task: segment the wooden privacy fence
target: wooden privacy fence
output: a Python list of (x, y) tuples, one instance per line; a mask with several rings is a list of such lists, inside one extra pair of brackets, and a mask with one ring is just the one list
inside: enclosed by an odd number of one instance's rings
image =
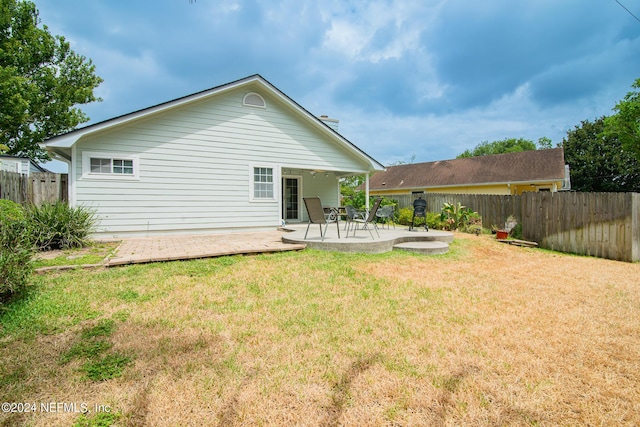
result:
[(20, 204), (29, 203), (39, 206), (45, 203), (52, 203), (58, 201), (68, 201), (68, 174), (42, 173), (31, 173), (29, 176), (11, 172), (4, 171), (0, 171), (0, 199), (5, 199), (13, 201)]
[(631, 262), (640, 261), (640, 193), (525, 193), (522, 197), (523, 215), (520, 219), (523, 227), (523, 237), (539, 243), (541, 247), (560, 251)]
[[(492, 226), (503, 227), (507, 218), (512, 214), (521, 225), (523, 238), (537, 242), (541, 247), (559, 251), (632, 262), (640, 261), (640, 193), (589, 193), (567, 192), (527, 192), (520, 196), (496, 195), (442, 194), (425, 193), (421, 195), (427, 202), (427, 210), (440, 213), (444, 202), (453, 203), (461, 203), (482, 215), (483, 227), (489, 228)], [(409, 195), (386, 196), (397, 201), (399, 208), (411, 206), (417, 196)]]
[[(520, 196), (496, 195), (462, 194), (425, 193), (419, 195), (421, 197), (427, 201), (427, 210), (433, 212), (440, 212), (445, 202), (455, 204), (459, 202), (463, 205), (481, 214), (482, 216), (483, 227), (490, 228), (494, 225), (500, 227), (504, 226), (507, 217), (512, 215), (517, 218), (521, 218), (521, 207)], [(418, 196), (418, 195), (405, 195), (384, 196), (388, 199), (397, 200), (399, 209), (406, 207), (412, 207), (413, 202)]]
[(22, 203), (28, 199), (28, 183), (27, 176), (17, 173), (4, 171), (0, 171), (0, 199), (4, 199), (13, 201), (17, 203)]

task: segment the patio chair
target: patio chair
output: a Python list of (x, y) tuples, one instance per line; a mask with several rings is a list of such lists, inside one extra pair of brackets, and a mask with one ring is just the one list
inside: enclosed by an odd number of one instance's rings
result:
[[(312, 197), (310, 198), (303, 198), (308, 215), (309, 221), (304, 238), (306, 240), (310, 225), (313, 224), (318, 224), (320, 228), (321, 240), (324, 241), (328, 225), (335, 222), (338, 233), (338, 238), (340, 238), (338, 219), (336, 212), (332, 210), (326, 214), (318, 197)], [(322, 228), (323, 223), (325, 225), (324, 232)]]
[(385, 206), (380, 207), (376, 214), (377, 218), (381, 219), (383, 221), (383, 225), (385, 224), (387, 225), (387, 229), (389, 229), (389, 222), (393, 222), (394, 228), (395, 230), (395, 221), (394, 223), (393, 221), (395, 205), (387, 205)]
[(345, 230), (348, 230), (352, 223), (354, 219), (364, 219), (364, 215), (363, 212), (359, 211), (352, 206), (345, 206), (346, 215), (345, 218)]
[(422, 199), (422, 197), (420, 197), (413, 202), (413, 206), (414, 210), (409, 231), (412, 231), (414, 228), (415, 217), (424, 217), (425, 221), (424, 227), (427, 232), (428, 228), (426, 218), (426, 210), (427, 204), (426, 200)]
[[(373, 234), (371, 231), (371, 227), (369, 227), (370, 223), (375, 230), (378, 237), (380, 237), (377, 225), (375, 221), (377, 212), (380, 206), (382, 199), (383, 198), (379, 198), (375, 200), (373, 207), (364, 218), (354, 218), (352, 222), (353, 223), (354, 231), (353, 235), (355, 236), (356, 229), (358, 224), (363, 224), (362, 228), (368, 230), (373, 240), (374, 238)], [(347, 232), (347, 238), (348, 236), (348, 230)]]

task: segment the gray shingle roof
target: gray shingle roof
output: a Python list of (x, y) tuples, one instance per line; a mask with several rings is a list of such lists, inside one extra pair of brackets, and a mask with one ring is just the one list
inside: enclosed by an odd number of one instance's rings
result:
[(387, 167), (386, 171), (377, 172), (370, 179), (370, 190), (423, 188), (458, 185), (473, 185), (495, 183), (506, 183), (548, 180), (563, 180), (565, 175), (563, 147), (554, 149), (538, 150), (441, 161), (391, 166)]

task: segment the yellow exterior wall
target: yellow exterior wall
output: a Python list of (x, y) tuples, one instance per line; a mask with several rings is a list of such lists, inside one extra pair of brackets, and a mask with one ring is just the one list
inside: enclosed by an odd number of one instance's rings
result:
[(520, 195), (525, 192), (532, 191), (539, 191), (540, 189), (552, 191), (558, 191), (562, 186), (562, 181), (556, 181), (545, 183), (537, 183), (536, 185), (520, 184), (492, 184), (472, 186), (433, 187), (429, 188), (419, 189), (387, 190), (370, 190), (370, 194), (375, 196), (396, 195), (410, 194), (414, 191), (423, 191), (427, 193), (456, 194), (481, 194), (504, 195)]
[(509, 188), (506, 184), (496, 184), (492, 185), (470, 186), (443, 187), (437, 188), (429, 188), (425, 189), (425, 192), (432, 193), (457, 194), (486, 194), (507, 195), (511, 194)]

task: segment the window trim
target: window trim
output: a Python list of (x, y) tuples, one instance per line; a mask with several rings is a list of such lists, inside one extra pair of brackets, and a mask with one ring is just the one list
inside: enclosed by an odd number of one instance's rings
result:
[[(276, 165), (270, 164), (265, 164), (251, 163), (248, 168), (249, 176), (249, 202), (268, 203), (278, 202), (278, 187), (277, 183), (279, 178), (278, 169)], [(255, 192), (255, 168), (260, 168), (271, 169), (272, 175), (271, 173), (272, 181), (271, 183), (272, 187), (272, 197), (256, 197)]]
[[(127, 155), (115, 153), (105, 152), (84, 151), (82, 154), (82, 178), (85, 179), (108, 180), (139, 180), (139, 156), (135, 155)], [(91, 171), (91, 159), (107, 159), (111, 161), (111, 173), (97, 173)], [(132, 161), (133, 174), (113, 173), (113, 161), (115, 160)]]

